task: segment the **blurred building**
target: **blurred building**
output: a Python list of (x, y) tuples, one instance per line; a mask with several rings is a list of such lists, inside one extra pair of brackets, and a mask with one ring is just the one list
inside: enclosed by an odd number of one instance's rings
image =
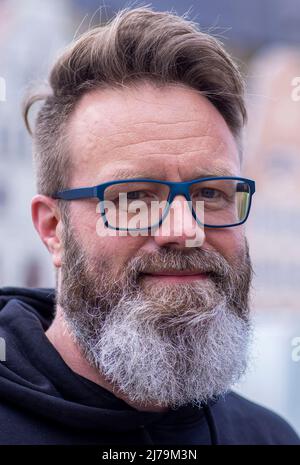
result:
[(253, 370), (249, 372), (240, 387), (241, 392), (275, 410), (290, 420), (300, 432), (300, 404), (299, 400), (300, 376), (300, 364), (292, 360), (292, 339), (300, 335), (300, 251), (299, 237), (300, 227), (300, 102), (293, 98), (293, 83), (295, 76), (300, 76), (300, 49), (293, 46), (282, 45), (264, 48), (255, 55), (248, 66), (248, 100), (249, 122), (245, 142), (245, 160), (244, 171), (247, 176), (256, 180), (257, 189), (250, 217), (247, 223), (247, 233), (255, 274), (252, 297), (252, 306), (255, 311), (256, 327), (256, 338), (253, 355)]
[[(200, 24), (202, 28), (215, 33), (233, 48), (246, 53), (259, 49), (267, 44), (283, 42), (296, 45), (300, 43), (300, 13), (299, 0), (192, 0), (188, 1), (176, 0), (154, 0), (150, 1), (132, 3), (133, 7), (150, 4), (157, 11), (172, 11), (182, 15), (188, 12), (191, 19)], [(97, 0), (72, 0), (75, 12), (82, 16), (87, 13), (94, 23), (107, 20), (118, 10), (131, 4), (123, 0), (108, 0), (104, 2)]]
[(252, 247), (251, 250), (256, 272), (255, 289), (255, 308), (292, 308), (300, 312), (300, 246), (299, 242), (300, 222), (300, 102), (293, 99), (293, 81), (295, 76), (300, 76), (300, 49), (289, 46), (273, 46), (258, 53), (248, 67), (248, 97), (249, 121), (245, 149), (245, 172), (256, 179), (257, 189), (254, 200), (253, 211), (248, 225), (248, 236)]
[(31, 158), (31, 141), (25, 130), (21, 114), (21, 102), (26, 88), (29, 82), (45, 79), (51, 61), (70, 37), (69, 3), (56, 0), (43, 2), (43, 9), (39, 0), (29, 0), (22, 2), (15, 0), (1, 0), (0, 5), (0, 75), (5, 82), (6, 90), (5, 100), (0, 101), (0, 253), (0, 285), (48, 285), (53, 283), (51, 267), (47, 254), (37, 237), (32, 225), (30, 211), (30, 199), (35, 191), (34, 179)]

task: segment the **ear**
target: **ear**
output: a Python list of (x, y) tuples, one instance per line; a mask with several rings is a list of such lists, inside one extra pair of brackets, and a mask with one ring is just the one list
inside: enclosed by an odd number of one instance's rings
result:
[(43, 242), (52, 256), (53, 263), (55, 267), (60, 268), (62, 261), (62, 245), (61, 241), (62, 225), (60, 213), (57, 204), (56, 200), (44, 195), (37, 195), (32, 199), (31, 208), (32, 218), (34, 226)]

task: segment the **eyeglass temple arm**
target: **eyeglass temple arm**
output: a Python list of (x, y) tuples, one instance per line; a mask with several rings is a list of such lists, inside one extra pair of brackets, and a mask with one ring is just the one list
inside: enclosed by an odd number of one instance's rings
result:
[(93, 187), (90, 187), (74, 189), (66, 190), (61, 191), (56, 193), (53, 197), (55, 199), (71, 200), (82, 199), (88, 198), (97, 197), (97, 186)]

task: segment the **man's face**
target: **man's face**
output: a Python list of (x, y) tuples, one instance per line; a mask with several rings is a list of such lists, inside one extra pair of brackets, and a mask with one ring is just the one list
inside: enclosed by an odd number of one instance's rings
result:
[[(142, 176), (146, 178), (174, 181), (185, 181), (207, 175), (229, 175), (238, 176), (240, 172), (240, 163), (236, 143), (222, 116), (208, 100), (188, 88), (170, 87), (159, 89), (144, 85), (135, 90), (131, 88), (117, 91), (109, 90), (90, 93), (83, 97), (72, 119), (70, 130), (71, 155), (73, 168), (70, 187), (80, 187), (91, 186), (107, 181)], [(182, 248), (187, 237), (191, 237), (200, 228), (185, 221), (187, 230), (183, 228), (181, 237), (173, 237), (173, 230), (165, 237), (158, 229), (153, 237), (112, 237), (95, 239), (96, 223), (99, 229), (106, 229), (96, 212), (95, 200), (74, 202), (71, 205), (72, 223), (87, 250), (93, 257), (108, 256), (117, 273), (127, 262), (139, 252), (154, 252), (165, 246), (173, 248)], [(244, 247), (243, 238), (244, 233), (243, 226), (233, 228), (205, 230), (204, 248), (220, 252), (228, 261)], [(183, 197), (178, 197), (177, 201), (184, 201)], [(185, 209), (186, 216), (191, 214)]]
[[(179, 236), (178, 225), (173, 224), (166, 235), (160, 227), (153, 235), (125, 236), (99, 234), (99, 228), (104, 230), (95, 202), (91, 199), (71, 202), (64, 232), (64, 253), (58, 302), (63, 309), (65, 318), (87, 359), (131, 400), (145, 404), (170, 405), (182, 405), (194, 400), (201, 401), (224, 392), (244, 372), (249, 328), (248, 315), (248, 298), (251, 268), (243, 227), (199, 230), (198, 223), (184, 220), (184, 215), (192, 215), (188, 209), (184, 210)], [(111, 180), (140, 177), (171, 181), (186, 181), (209, 175), (240, 175), (239, 157), (235, 141), (223, 118), (209, 101), (192, 90), (184, 87), (169, 86), (160, 89), (144, 84), (134, 89), (95, 91), (82, 98), (70, 122), (69, 138), (71, 142), (72, 170), (70, 188), (92, 186)], [(186, 240), (196, 233), (202, 237), (202, 247), (187, 247)], [(198, 277), (193, 276), (154, 276), (161, 271), (198, 273)]]

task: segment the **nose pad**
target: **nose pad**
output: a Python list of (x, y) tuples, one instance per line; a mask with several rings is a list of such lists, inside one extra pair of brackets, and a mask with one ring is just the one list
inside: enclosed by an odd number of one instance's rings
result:
[[(193, 209), (192, 202), (185, 194), (178, 194), (170, 200), (167, 212), (164, 216), (159, 229), (160, 230), (158, 234), (168, 238), (168, 241), (177, 242), (175, 243), (184, 242), (184, 247), (198, 247), (203, 245), (205, 238), (203, 223), (197, 219), (196, 215)], [(202, 220), (203, 214), (199, 208), (199, 214)], [(177, 197), (183, 197), (180, 199)]]
[[(200, 201), (196, 203), (196, 211), (194, 208), (191, 200), (190, 200), (185, 196), (184, 208), (186, 209), (188, 221), (192, 223), (190, 227), (193, 232), (195, 237), (192, 239), (186, 239), (186, 247), (201, 247), (205, 241), (204, 224), (204, 202)], [(186, 215), (183, 217), (186, 218)], [(186, 219), (183, 220), (186, 221)]]
[(204, 222), (205, 224), (204, 217), (204, 201), (196, 201), (196, 205), (193, 205), (193, 204), (192, 200), (187, 200), (188, 205), (192, 216), (200, 227), (204, 227)]
[(191, 199), (190, 193), (185, 189), (181, 192), (174, 195), (168, 199), (168, 203), (172, 205), (175, 199), (179, 196), (184, 197), (185, 202), (188, 204), (192, 216), (197, 223), (201, 228), (204, 228), (204, 201), (196, 201), (196, 208), (194, 208), (193, 203)]

